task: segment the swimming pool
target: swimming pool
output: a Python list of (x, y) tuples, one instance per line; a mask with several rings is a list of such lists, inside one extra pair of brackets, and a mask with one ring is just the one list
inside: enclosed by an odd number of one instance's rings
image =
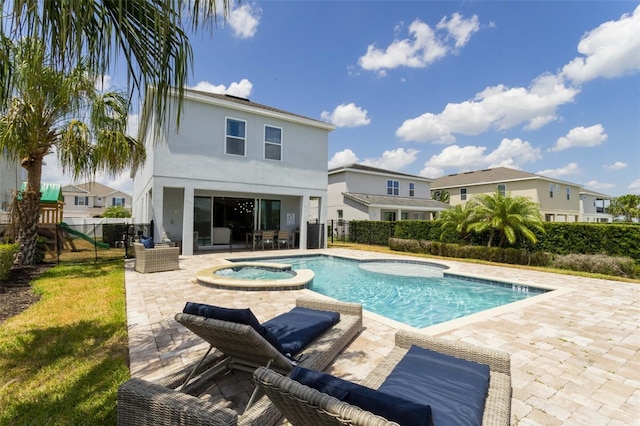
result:
[[(404, 261), (360, 261), (324, 255), (278, 258), (260, 258), (265, 261), (275, 260), (279, 263), (291, 264), (293, 269), (310, 269), (316, 274), (309, 289), (338, 300), (359, 303), (366, 309), (372, 312), (417, 328), (423, 328), (528, 298), (546, 292), (546, 289), (475, 279), (468, 280), (461, 276), (451, 277), (436, 266), (429, 269), (439, 269), (441, 273), (427, 273), (430, 277), (418, 276), (415, 266), (426, 265), (422, 262)], [(407, 276), (401, 275), (403, 267), (408, 271), (413, 271)], [(365, 266), (373, 262), (381, 267), (369, 268)], [(393, 273), (384, 273), (385, 269)]]

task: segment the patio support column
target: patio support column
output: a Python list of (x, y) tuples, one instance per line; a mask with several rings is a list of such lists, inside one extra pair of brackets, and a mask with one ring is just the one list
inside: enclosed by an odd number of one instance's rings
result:
[(320, 223), (323, 224), (322, 229), (320, 230), (322, 237), (323, 246), (319, 248), (327, 248), (328, 237), (327, 216), (327, 212), (326, 203), (327, 197), (325, 196), (319, 198), (318, 204), (319, 214), (318, 213)]
[(396, 213), (396, 221), (398, 221), (402, 220), (402, 210), (403, 209), (399, 208)]
[(151, 217), (154, 221), (154, 226), (153, 235), (150, 235), (156, 243), (161, 243), (161, 236), (164, 231), (163, 216), (164, 207), (163, 209), (164, 197), (164, 187), (160, 184), (154, 184), (153, 188), (152, 197), (152, 203), (151, 201), (152, 208)]
[(194, 188), (186, 185), (184, 189), (183, 212), (182, 235), (182, 254), (185, 256), (193, 256), (193, 243), (194, 199)]
[(307, 195), (303, 195), (300, 199), (300, 222), (299, 249), (306, 249), (307, 245), (307, 223), (309, 215), (309, 209), (310, 197)]

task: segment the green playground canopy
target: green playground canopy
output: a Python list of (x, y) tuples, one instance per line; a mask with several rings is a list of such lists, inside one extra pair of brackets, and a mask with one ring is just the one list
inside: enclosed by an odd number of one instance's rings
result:
[[(53, 184), (41, 183), (40, 190), (41, 194), (41, 198), (40, 200), (41, 204), (55, 204), (59, 202), (63, 202), (64, 200), (62, 193), (61, 185), (57, 184)], [(23, 182), (21, 186), (21, 192), (26, 191), (26, 182)]]

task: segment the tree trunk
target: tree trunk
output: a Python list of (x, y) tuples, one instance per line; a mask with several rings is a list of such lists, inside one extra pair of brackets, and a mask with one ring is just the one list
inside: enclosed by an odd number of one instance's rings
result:
[(19, 248), (14, 259), (14, 265), (19, 266), (35, 264), (36, 260), (37, 246), (37, 228), (40, 212), (40, 202), (41, 194), (40, 190), (42, 161), (41, 157), (31, 158), (23, 160), (22, 165), (27, 171), (27, 183), (25, 191), (19, 194), (14, 200), (13, 217), (12, 219), (15, 229), (16, 242)]

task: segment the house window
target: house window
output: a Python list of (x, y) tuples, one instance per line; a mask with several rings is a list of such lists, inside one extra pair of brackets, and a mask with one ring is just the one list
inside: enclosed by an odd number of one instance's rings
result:
[(412, 181), (410, 184), (409, 182), (409, 195), (410, 197), (414, 197), (415, 195), (415, 185)]
[(460, 197), (461, 201), (466, 201), (467, 199), (467, 189), (465, 188), (461, 188), (460, 191)]
[(387, 195), (399, 195), (399, 181), (387, 180)]
[(280, 200), (268, 200), (262, 199), (260, 202), (260, 210), (261, 230), (275, 230), (279, 229), (280, 225), (280, 220), (281, 204)]
[(88, 197), (83, 197), (75, 196), (74, 204), (80, 206), (88, 206)]
[(278, 161), (282, 160), (282, 129), (277, 127), (269, 126), (265, 126), (264, 143), (264, 159), (278, 160)]
[(125, 198), (123, 197), (114, 197), (112, 200), (112, 206), (119, 206), (124, 207), (125, 205)]
[(245, 155), (246, 135), (246, 122), (239, 120), (228, 118), (226, 120), (226, 136), (225, 153), (228, 154), (244, 156)]
[(554, 184), (550, 184), (549, 188), (550, 194), (550, 198), (553, 198), (554, 190)]
[(384, 221), (396, 221), (396, 212), (394, 211), (387, 211), (386, 213), (385, 211), (383, 215)]
[(497, 187), (497, 189), (501, 196), (505, 196), (506, 194), (506, 185), (504, 184), (498, 184)]
[(570, 187), (566, 187), (566, 194), (567, 200), (570, 200)]
[(338, 211), (337, 209), (338, 225), (338, 226), (342, 226), (344, 225), (343, 220), (343, 211), (344, 210), (340, 209)]

